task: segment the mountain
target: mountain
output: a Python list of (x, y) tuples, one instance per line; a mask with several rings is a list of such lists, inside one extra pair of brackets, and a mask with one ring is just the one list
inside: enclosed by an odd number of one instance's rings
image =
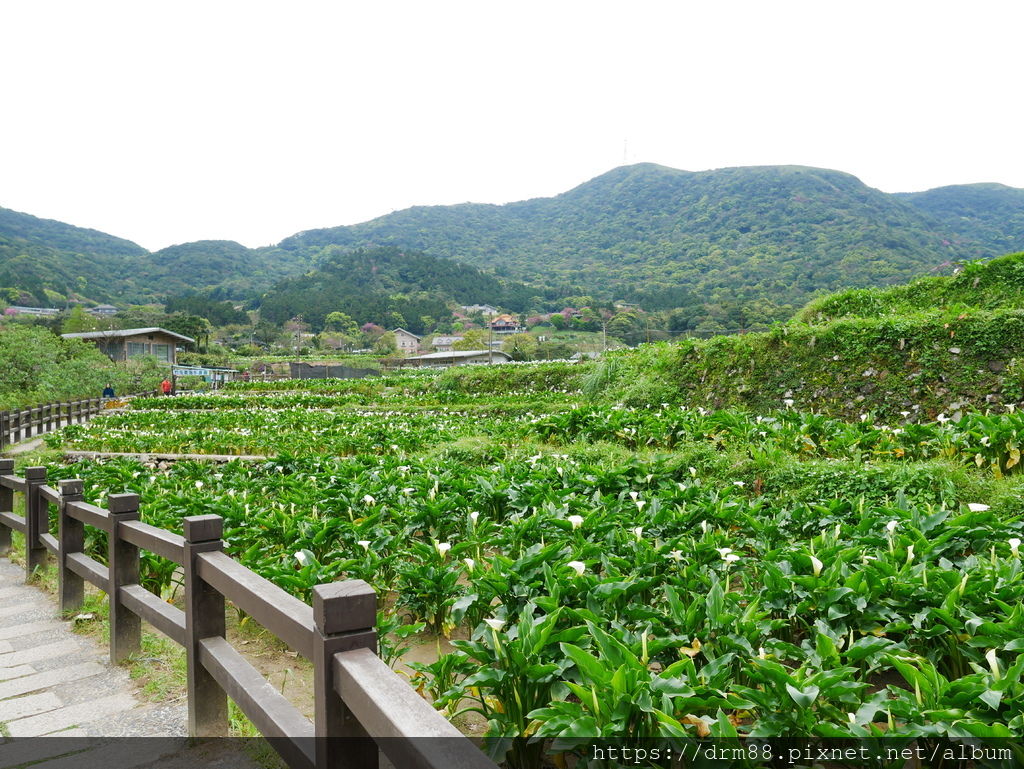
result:
[(949, 229), (965, 240), (976, 244), (976, 258), (1010, 252), (1024, 247), (1024, 190), (997, 184), (976, 184), (947, 186), (916, 193), (900, 193), (899, 197), (933, 218), (942, 222)]
[[(137, 302), (198, 290), (220, 299), (254, 299), (281, 280), (297, 278), (327, 259), (334, 251), (387, 246), (475, 267), (481, 273), (531, 286), (523, 292), (540, 297), (591, 295), (600, 300), (622, 299), (649, 309), (690, 308), (697, 317), (707, 305), (758, 305), (765, 316), (781, 317), (823, 292), (853, 287), (894, 284), (947, 267), (950, 262), (998, 255), (1024, 248), (1024, 191), (993, 184), (951, 186), (919, 193), (885, 194), (843, 172), (798, 166), (743, 167), (691, 173), (650, 163), (619, 167), (560, 195), (499, 205), (418, 206), (356, 225), (300, 232), (271, 248), (250, 249), (228, 240), (181, 244), (151, 254), (132, 242), (97, 232), (0, 209), (0, 291), (39, 304), (60, 304), (69, 293), (98, 301)], [(406, 286), (404, 290), (459, 295), (456, 266), (444, 274), (448, 285)], [(431, 280), (443, 273), (431, 267)]]
[(251, 249), (233, 241), (208, 240), (176, 245), (148, 254), (143, 261), (142, 279), (146, 285), (159, 286), (164, 293), (183, 294), (193, 290), (214, 289), (217, 296), (228, 298), (240, 298), (257, 295), (278, 281), (310, 268), (305, 255), (272, 248)]
[(321, 252), (318, 268), (310, 273), (281, 281), (261, 298), (261, 317), (277, 324), (299, 315), (316, 330), (322, 329), (326, 315), (337, 310), (348, 314), (360, 325), (367, 322), (379, 323), (391, 315), (389, 325), (402, 327), (415, 333), (424, 333), (423, 318), (443, 319), (450, 315), (449, 302), (468, 303), (487, 302), (521, 312), (537, 301), (535, 289), (513, 281), (503, 280), (452, 260), (392, 247), (383, 247), (347, 251), (336, 246), (328, 246)]
[(0, 290), (10, 302), (44, 306), (62, 306), (69, 299), (86, 299), (99, 302), (136, 303), (159, 300), (170, 294), (182, 294), (197, 290), (212, 289), (217, 296), (228, 298), (254, 297), (284, 277), (310, 269), (304, 255), (272, 249), (250, 249), (231, 241), (201, 241), (173, 246), (152, 253), (132, 242), (103, 233), (0, 208)]
[(411, 208), (357, 225), (303, 232), (280, 243), (284, 251), (335, 245), (347, 247), (375, 244), (419, 249), (535, 283), (543, 281), (562, 293), (586, 293), (638, 302), (650, 308), (680, 306), (699, 298), (771, 298), (774, 302), (800, 304), (819, 291), (900, 282), (954, 260), (1002, 252), (988, 242), (978, 243), (908, 200), (870, 188), (851, 175), (837, 171), (795, 166), (743, 167), (694, 173), (648, 164), (619, 167), (558, 196), (496, 206), (472, 204)]

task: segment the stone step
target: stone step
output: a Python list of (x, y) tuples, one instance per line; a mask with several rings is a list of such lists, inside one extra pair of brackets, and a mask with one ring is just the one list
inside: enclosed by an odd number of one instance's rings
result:
[(37, 672), (33, 667), (26, 665), (21, 665), (21, 666), (9, 668), (0, 668), (0, 682), (25, 676), (34, 674)]
[(88, 662), (17, 678), (0, 684), (0, 700), (25, 694), (44, 689), (85, 679), (103, 673), (104, 669), (100, 664), (93, 662)]
[(81, 651), (82, 645), (78, 639), (72, 638), (42, 645), (20, 651), (0, 654), (0, 668), (11, 667), (28, 663), (48, 660)]
[(7, 724), (8, 733), (13, 737), (28, 737), (45, 735), (72, 727), (83, 726), (129, 710), (138, 703), (130, 694), (123, 693), (72, 706), (60, 708), (43, 714), (12, 721)]
[(42, 632), (47, 632), (59, 630), (64, 627), (63, 623), (55, 620), (41, 620), (39, 621), (31, 622), (14, 625), (7, 627), (0, 628), (0, 639), (15, 639)]
[(62, 703), (55, 693), (49, 692), (44, 692), (21, 697), (0, 701), (0, 722), (20, 719), (54, 710), (61, 707)]

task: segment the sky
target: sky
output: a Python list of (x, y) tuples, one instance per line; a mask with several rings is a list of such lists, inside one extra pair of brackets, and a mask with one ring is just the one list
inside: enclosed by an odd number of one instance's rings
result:
[(839, 169), (887, 192), (922, 190), (949, 184), (995, 182), (1024, 188), (1022, 69), (1018, 53), (1024, 3), (894, 0), (643, 2), (495, 0), (410, 2), (177, 0), (172, 3), (61, 0), (5, 0), (1, 4), (0, 206), (118, 235), (152, 250), (199, 239), (228, 239), (253, 247), (269, 245), (302, 230), (356, 223), (414, 205), (497, 203), (558, 194), (624, 163), (651, 162), (692, 171), (743, 165), (797, 164)]

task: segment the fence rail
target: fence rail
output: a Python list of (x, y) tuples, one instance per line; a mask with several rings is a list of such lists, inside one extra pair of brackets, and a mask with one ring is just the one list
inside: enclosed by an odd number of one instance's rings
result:
[[(102, 410), (111, 399), (107, 398), (94, 398), (74, 401), (45, 404), (28, 408), (4, 411), (0, 412), (0, 452), (10, 445), (20, 441), (60, 429), (71, 424), (81, 424)], [(125, 398), (148, 397), (152, 393), (138, 393)]]
[[(26, 467), (24, 478), (15, 475), (12, 459), (0, 459), (0, 556), (10, 552), (13, 530), (24, 534), (26, 579), (53, 554), (57, 564), (60, 608), (65, 612), (81, 608), (86, 581), (107, 593), (110, 609), (110, 659), (116, 663), (140, 651), (142, 620), (185, 648), (187, 663), (188, 730), (191, 737), (227, 736), (227, 700), (230, 696), (292, 769), (377, 769), (380, 751), (402, 769), (496, 769), (496, 765), (430, 706), (377, 656), (377, 595), (365, 581), (352, 580), (315, 586), (311, 607), (231, 559), (223, 550), (223, 519), (213, 514), (184, 518), (184, 537), (139, 521), (139, 496), (128, 493), (107, 495), (107, 509), (83, 502), (81, 480), (60, 480), (57, 490), (46, 484), (46, 467)], [(246, 611), (267, 630), (314, 664), (314, 718), (312, 722), (284, 697), (225, 639), (225, 600)], [(184, 610), (173, 606), (139, 585), (141, 549), (178, 563), (184, 574)], [(84, 553), (86, 525), (107, 532), (107, 565)], [(14, 514), (14, 493), (25, 494), (24, 517)], [(51, 533), (51, 507), (56, 508), (56, 536)]]

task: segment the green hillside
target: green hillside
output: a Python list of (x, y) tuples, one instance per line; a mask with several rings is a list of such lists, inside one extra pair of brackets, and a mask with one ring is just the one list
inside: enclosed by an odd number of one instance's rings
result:
[(935, 219), (943, 221), (944, 225), (978, 250), (972, 256), (980, 257), (1020, 250), (1024, 245), (1024, 190), (990, 183), (947, 186), (926, 191), (900, 195), (904, 200)]
[(279, 244), (284, 251), (333, 244), (351, 247), (369, 244), (391, 244), (449, 257), (485, 268), (499, 264), (506, 273), (528, 282), (544, 282), (563, 292), (577, 291), (638, 302), (651, 309), (682, 306), (709, 299), (769, 297), (778, 304), (800, 304), (822, 290), (900, 282), (981, 250), (994, 255), (988, 244), (982, 248), (958, 236), (953, 229), (902, 198), (869, 188), (848, 173), (803, 167), (748, 167), (692, 173), (650, 164), (620, 167), (561, 195), (498, 206), (466, 204), (456, 206), (411, 208), (359, 225), (301, 233)]
[(281, 279), (307, 270), (310, 265), (305, 255), (271, 248), (251, 249), (233, 241), (194, 241), (169, 247), (147, 255), (144, 262), (141, 278), (145, 285), (154, 287), (165, 293), (184, 293), (190, 290), (216, 289), (216, 296), (238, 299), (257, 295)]
[(886, 419), (954, 414), (967, 408), (1003, 410), (1024, 400), (1024, 252), (984, 263), (972, 263), (955, 276), (923, 279), (900, 287), (845, 292), (814, 302), (792, 321), (764, 333), (716, 337), (708, 341), (686, 340), (673, 344), (653, 345), (611, 357), (603, 364), (606, 396), (633, 404), (673, 402), (708, 408), (738, 406), (764, 411), (787, 407), (855, 419), (870, 412)]
[(281, 281), (261, 298), (261, 317), (272, 322), (282, 322), (299, 314), (317, 330), (322, 328), (326, 315), (335, 311), (345, 312), (358, 323), (377, 322), (393, 313), (400, 315), (404, 321), (394, 323), (415, 333), (423, 332), (422, 317), (441, 319), (450, 316), (449, 303), (487, 302), (517, 310), (526, 310), (536, 293), (535, 289), (513, 281), (500, 280), (473, 268), (449, 260), (394, 248), (361, 249), (351, 252), (335, 247), (329, 247), (320, 252), (318, 269), (306, 275)]
[[(902, 283), (917, 276), (944, 271), (954, 261), (994, 256), (1024, 248), (1024, 191), (992, 184), (945, 187), (925, 192), (893, 195), (869, 188), (848, 173), (795, 166), (729, 168), (695, 173), (649, 164), (619, 167), (560, 195), (506, 204), (415, 207), (357, 225), (302, 232), (271, 248), (249, 249), (232, 241), (203, 241), (176, 245), (151, 254), (130, 241), (0, 208), (0, 286), (26, 292), (20, 301), (59, 305), (69, 293), (95, 301), (145, 302), (197, 290), (217, 298), (255, 298), (284, 278), (299, 278), (315, 266), (328, 246), (349, 250), (384, 246), (425, 253), (531, 286), (525, 293), (543, 297), (593, 296), (599, 300), (623, 299), (651, 310), (682, 308), (693, 318), (709, 317), (707, 306), (757, 306), (757, 317), (783, 317), (824, 291)], [(458, 268), (451, 269), (439, 290), (450, 297), (459, 293)], [(477, 295), (466, 301), (488, 301)]]

